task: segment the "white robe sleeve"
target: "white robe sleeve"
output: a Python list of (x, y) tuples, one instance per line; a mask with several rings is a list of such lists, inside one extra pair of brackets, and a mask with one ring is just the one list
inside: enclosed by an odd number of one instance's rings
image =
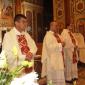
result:
[(37, 51), (37, 47), (34, 41), (29, 34), (25, 35), (27, 36), (28, 47), (29, 47), (31, 54), (32, 52), (34, 56), (35, 55)]
[[(62, 46), (61, 43), (57, 43), (57, 41), (53, 34), (47, 33), (44, 39), (44, 41), (43, 40), (42, 59), (41, 60), (42, 61), (42, 75), (41, 75), (43, 77), (46, 76), (48, 74), (47, 71), (49, 66), (48, 66), (48, 63), (50, 59), (50, 57), (53, 54), (53, 55), (56, 55), (57, 53), (61, 54), (61, 51), (62, 51)], [(56, 54), (53, 53), (56, 53)], [(50, 54), (51, 54), (51, 55)]]
[(59, 51), (61, 52), (62, 50), (62, 44), (57, 42), (56, 37), (55, 39), (54, 35), (47, 34), (49, 35), (46, 36), (46, 40), (45, 40), (47, 48), (51, 51), (56, 51), (54, 50)]
[(62, 36), (65, 43), (65, 48), (64, 46), (65, 49), (69, 49), (73, 51), (74, 51), (73, 47), (74, 49), (74, 46), (68, 33), (68, 30), (66, 29), (65, 28), (61, 34), (61, 36)]

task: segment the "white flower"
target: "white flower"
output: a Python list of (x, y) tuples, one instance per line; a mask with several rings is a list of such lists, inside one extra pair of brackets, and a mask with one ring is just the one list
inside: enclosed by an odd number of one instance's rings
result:
[(5, 53), (5, 51), (2, 51), (0, 55), (0, 68), (6, 68), (7, 66), (6, 58)]
[(32, 72), (28, 74), (24, 76), (23, 76), (20, 78), (15, 78), (11, 83), (11, 85), (29, 85), (27, 84), (32, 85), (39, 85), (37, 82), (38, 77), (37, 79), (38, 75), (36, 72)]
[(10, 85), (22, 85), (22, 80), (21, 82), (20, 78), (15, 78), (11, 83)]

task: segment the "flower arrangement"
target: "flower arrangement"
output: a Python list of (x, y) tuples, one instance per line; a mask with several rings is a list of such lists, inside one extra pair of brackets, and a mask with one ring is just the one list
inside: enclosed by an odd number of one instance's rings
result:
[[(14, 69), (11, 71), (8, 70), (8, 66), (6, 61), (8, 60), (6, 60), (5, 51), (2, 51), (0, 55), (0, 69), (1, 67), (0, 72), (0, 85), (27, 85), (27, 83), (31, 83), (28, 85), (38, 85), (37, 82), (38, 73), (37, 75), (36, 72), (32, 72), (26, 75), (19, 77), (20, 74), (22, 70), (26, 67), (32, 67), (34, 65), (34, 61), (33, 60), (31, 61), (22, 61), (20, 65), (19, 65)], [(13, 50), (13, 51), (16, 56), (15, 58), (18, 59), (17, 55), (17, 51), (15, 47)]]
[(47, 85), (53, 85), (52, 80), (50, 80)]
[(32, 85), (39, 85), (37, 82), (38, 77), (37, 79), (38, 75), (36, 72), (32, 72), (28, 74), (19, 78), (14, 78), (10, 85), (29, 85), (27, 84)]

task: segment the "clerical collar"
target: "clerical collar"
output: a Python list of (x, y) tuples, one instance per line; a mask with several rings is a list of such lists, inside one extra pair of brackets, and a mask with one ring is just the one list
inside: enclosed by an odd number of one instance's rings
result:
[(67, 32), (72, 33), (70, 30)]
[(15, 30), (16, 35), (23, 35), (24, 33), (23, 31), (22, 33), (20, 32), (14, 27), (14, 32)]
[(50, 30), (49, 32), (53, 34), (54, 34), (54, 32)]

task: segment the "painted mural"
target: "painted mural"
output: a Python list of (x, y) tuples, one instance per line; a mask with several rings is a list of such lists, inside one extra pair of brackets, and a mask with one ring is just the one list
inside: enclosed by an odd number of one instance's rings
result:
[(85, 37), (84, 33), (85, 31), (85, 0), (70, 0), (70, 6), (71, 10), (70, 8), (71, 21), (72, 22), (75, 24), (75, 30), (73, 31), (77, 32), (81, 32)]
[(59, 25), (61, 26), (59, 26), (60, 28), (59, 32), (60, 34), (63, 28), (64, 30), (65, 26), (65, 13), (64, 4), (64, 0), (55, 0), (53, 1), (54, 5), (53, 4), (54, 8), (53, 6), (54, 10), (54, 14), (55, 20), (58, 20), (59, 21)]
[[(13, 19), (13, 11), (14, 13), (13, 6), (13, 0), (0, 0), (0, 27), (8, 26), (6, 27), (10, 26), (9, 27), (13, 26), (13, 21), (12, 23)], [(10, 23), (10, 21), (11, 21), (11, 22)]]

